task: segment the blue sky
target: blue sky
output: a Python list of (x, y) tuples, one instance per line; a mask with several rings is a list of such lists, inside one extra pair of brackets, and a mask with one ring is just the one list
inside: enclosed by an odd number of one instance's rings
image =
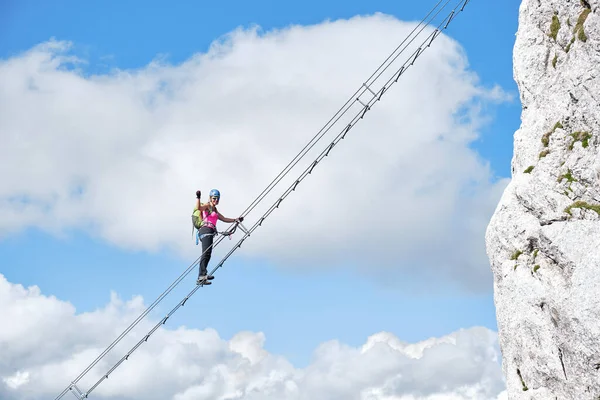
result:
[[(338, 339), (352, 345), (362, 344), (368, 335), (385, 329), (410, 342), (446, 334), (463, 327), (482, 326), (496, 329), (491, 285), (486, 294), (475, 294), (457, 290), (429, 292), (427, 287), (408, 292), (357, 277), (351, 271), (333, 270), (311, 275), (281, 269), (271, 265), (243, 263), (233, 259), (220, 271), (216, 283), (198, 293), (169, 323), (194, 327), (213, 327), (226, 338), (242, 330), (264, 331), (267, 337), (266, 350), (286, 356), (298, 366), (307, 365), (314, 349), (325, 340)], [(51, 38), (73, 41), (76, 53), (90, 62), (85, 69), (91, 73), (104, 73), (113, 68), (141, 68), (161, 54), (171, 63), (180, 63), (195, 53), (205, 51), (211, 42), (239, 26), (259, 25), (266, 31), (294, 24), (315, 24), (327, 19), (349, 18), (358, 14), (386, 13), (403, 20), (419, 20), (434, 2), (354, 1), (309, 1), (293, 3), (270, 1), (195, 2), (179, 1), (165, 6), (163, 2), (42, 2), (9, 0), (0, 6), (0, 58), (9, 58)], [(39, 286), (43, 293), (69, 301), (80, 311), (93, 310), (106, 304), (113, 289), (125, 300), (140, 293), (149, 304), (190, 262), (167, 252), (153, 253), (127, 251), (75, 231), (66, 237), (56, 237), (30, 229), (0, 240), (1, 273), (11, 282)], [(473, 0), (447, 32), (465, 48), (471, 68), (486, 86), (497, 84), (516, 97), (514, 101), (496, 106), (490, 111), (494, 118), (473, 147), (489, 164), (497, 177), (510, 177), (513, 132), (519, 127), (520, 106), (512, 72), (512, 48), (516, 31), (519, 1), (494, 2)], [(176, 304), (183, 292), (168, 299), (159, 314)], [(253, 246), (251, 239), (245, 246)]]

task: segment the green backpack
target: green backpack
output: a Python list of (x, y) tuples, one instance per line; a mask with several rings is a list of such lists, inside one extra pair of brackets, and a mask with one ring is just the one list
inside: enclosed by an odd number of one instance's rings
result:
[(199, 230), (204, 224), (204, 223), (200, 210), (196, 209), (194, 209), (192, 216), (192, 222), (193, 226), (192, 231), (192, 236), (193, 234), (194, 227), (195, 228)]

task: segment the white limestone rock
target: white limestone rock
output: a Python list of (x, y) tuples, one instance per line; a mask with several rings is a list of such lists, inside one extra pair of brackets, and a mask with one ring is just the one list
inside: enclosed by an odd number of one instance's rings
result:
[(486, 246), (494, 276), (494, 290), (504, 374), (510, 399), (600, 400), (600, 154), (598, 150), (600, 143), (600, 0), (523, 0), (520, 7), (519, 24), (514, 50), (514, 75), (520, 91), (523, 108), (521, 127), (514, 134), (513, 178), (503, 194), (486, 232)]

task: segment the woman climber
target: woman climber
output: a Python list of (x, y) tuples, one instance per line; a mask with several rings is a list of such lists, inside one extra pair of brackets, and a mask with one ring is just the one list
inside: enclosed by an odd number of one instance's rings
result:
[(212, 189), (209, 195), (209, 199), (208, 203), (202, 204), (200, 200), (201, 194), (200, 190), (196, 192), (196, 201), (193, 216), (198, 218), (201, 214), (201, 223), (198, 232), (198, 236), (202, 244), (202, 254), (199, 266), (199, 275), (197, 283), (207, 285), (211, 284), (210, 280), (214, 279), (213, 275), (208, 275), (207, 268), (212, 252), (212, 246), (214, 237), (217, 233), (216, 226), (218, 220), (228, 223), (239, 222), (243, 222), (243, 216), (235, 219), (225, 217), (218, 211), (216, 206), (219, 202), (220, 198), (220, 193), (217, 189)]

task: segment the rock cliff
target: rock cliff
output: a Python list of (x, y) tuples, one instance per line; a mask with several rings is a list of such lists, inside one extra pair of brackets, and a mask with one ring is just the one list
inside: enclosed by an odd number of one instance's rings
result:
[(515, 132), (511, 182), (506, 188), (486, 231), (486, 246), (494, 276), (494, 292), (504, 372), (510, 399), (600, 400), (600, 153), (600, 0), (522, 0), (519, 12), (519, 25), (513, 54), (514, 76), (519, 88), (522, 106), (521, 127)]

